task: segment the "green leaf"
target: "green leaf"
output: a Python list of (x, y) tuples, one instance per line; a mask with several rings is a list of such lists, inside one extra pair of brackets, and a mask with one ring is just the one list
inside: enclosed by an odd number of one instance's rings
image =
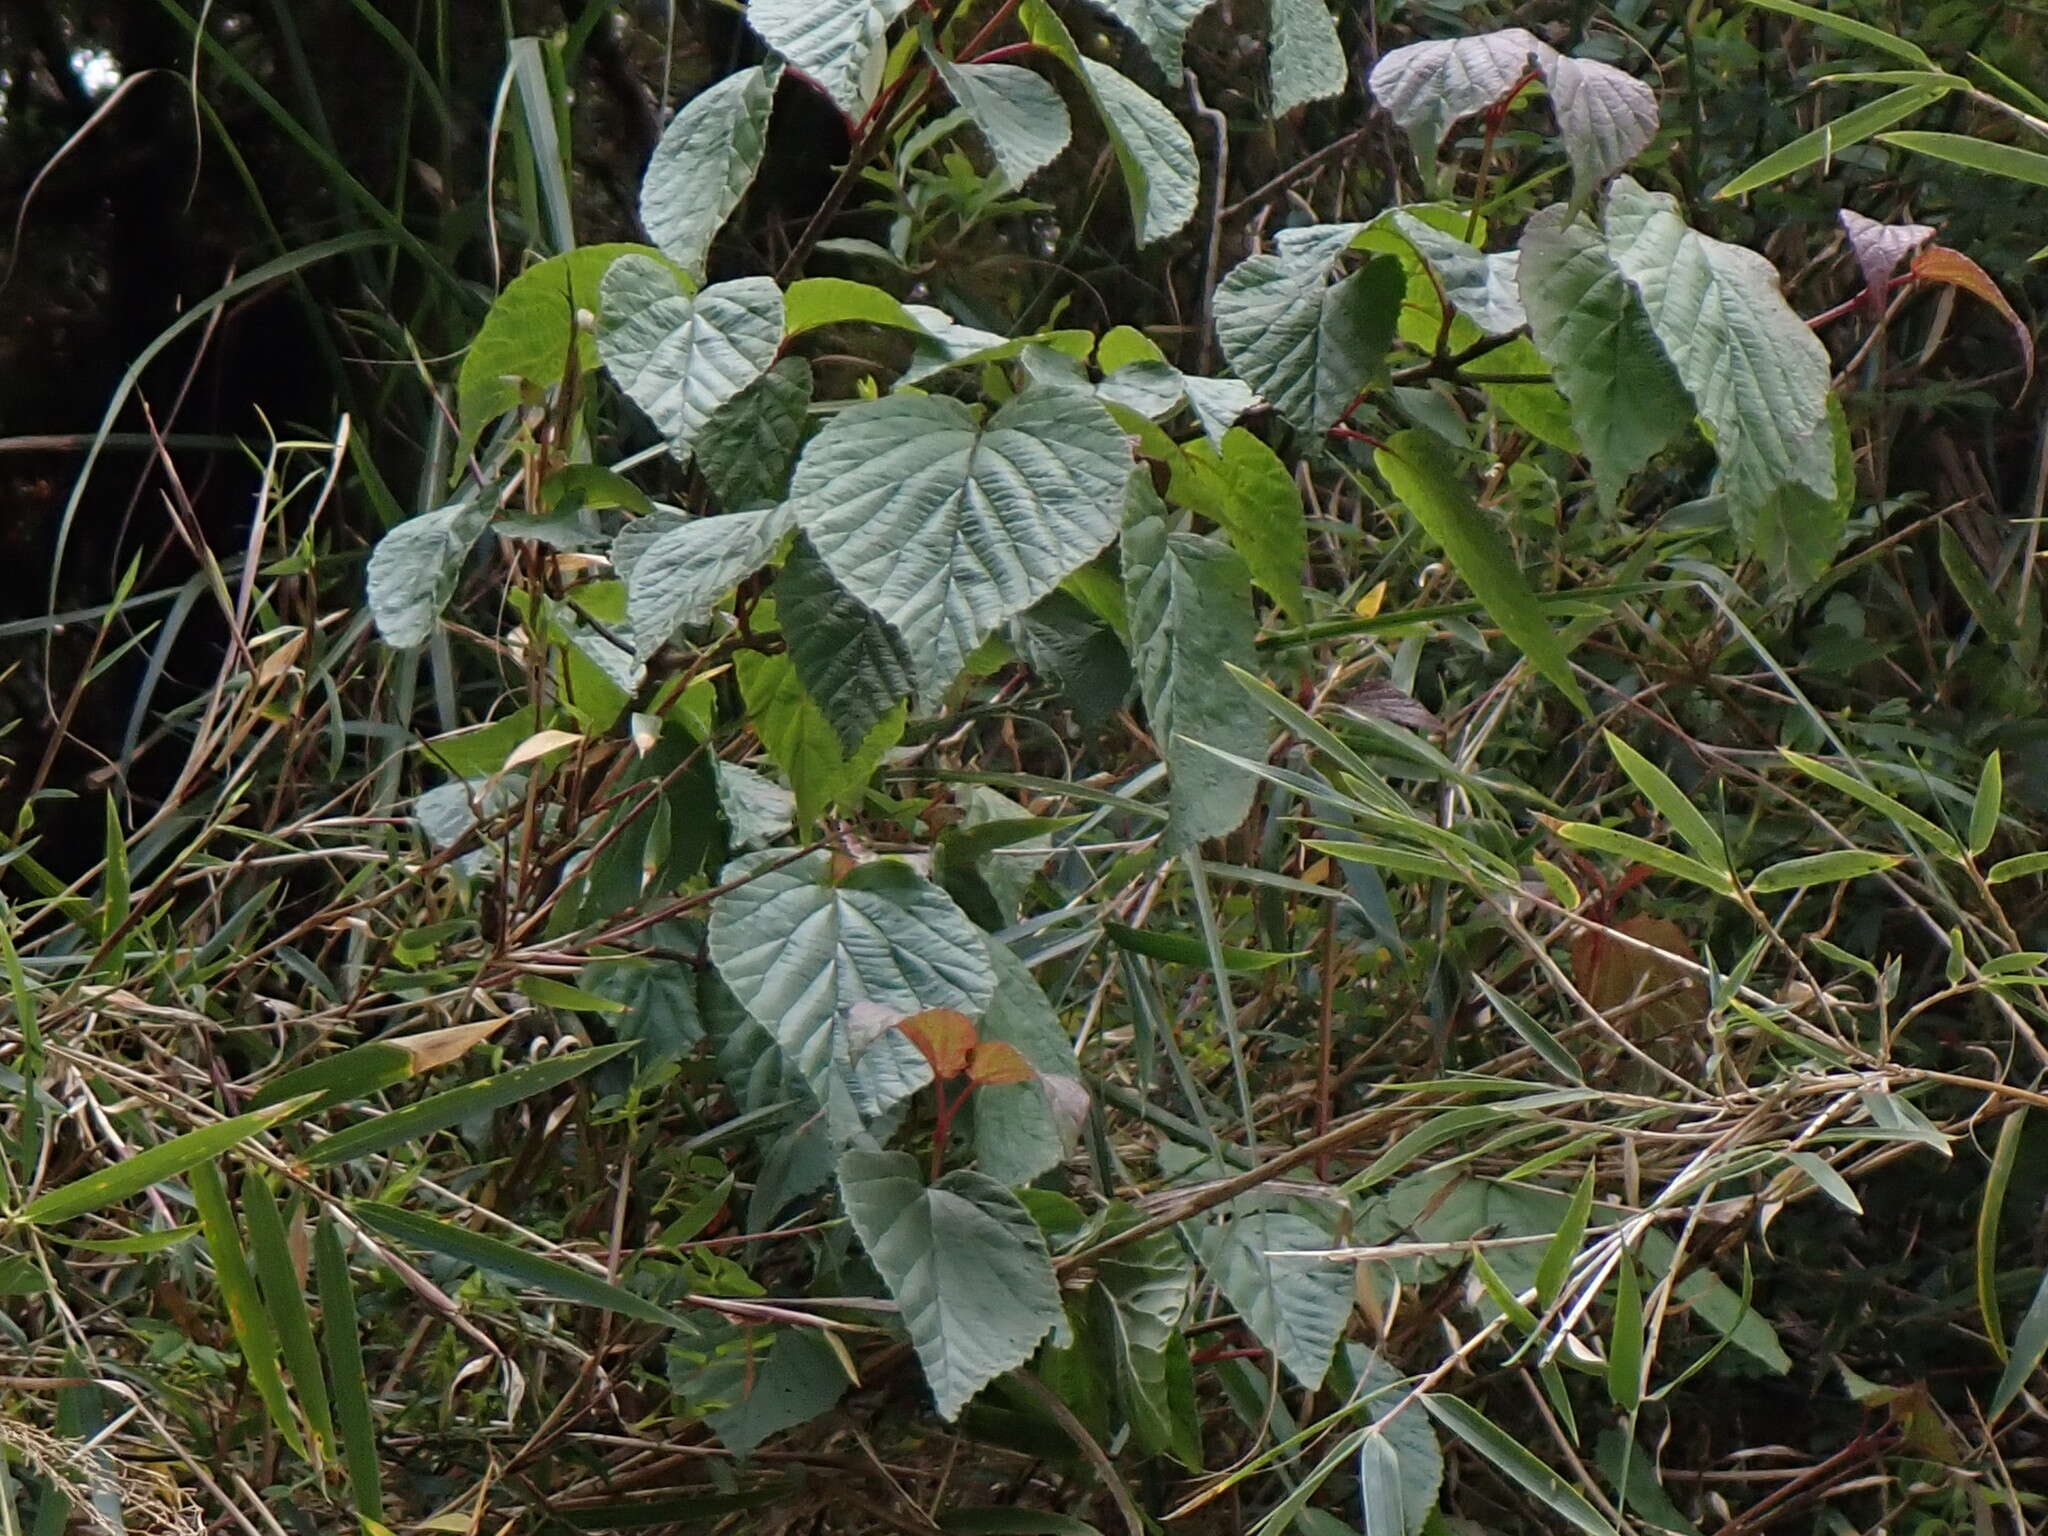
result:
[(907, 331), (924, 338), (930, 333), (903, 304), (885, 291), (870, 284), (832, 277), (801, 278), (789, 286), (784, 299), (785, 338), (792, 338), (810, 330), (836, 324), (863, 323)]
[(1391, 224), (1411, 246), (1434, 277), (1446, 301), (1487, 336), (1505, 336), (1521, 329), (1528, 322), (1519, 289), (1520, 254), (1513, 252), (1488, 254), (1400, 208), (1391, 212)]
[(1572, 1486), (1469, 1404), (1447, 1394), (1427, 1394), (1421, 1399), (1429, 1414), (1500, 1472), (1577, 1529), (1591, 1536), (1617, 1536), (1612, 1525)]
[(1217, 542), (1189, 534), (1168, 532), (1162, 518), (1147, 517), (1126, 530), (1123, 544), (1124, 574), (1135, 643), (1134, 659), (1150, 730), (1169, 771), (1169, 847), (1182, 850), (1235, 830), (1249, 811), (1258, 783), (1252, 771), (1215, 754), (1219, 751), (1255, 762), (1264, 760), (1268, 738), (1261, 710), (1231, 678), (1228, 667), (1256, 668), (1249, 571), (1242, 558)]
[(636, 555), (627, 583), (627, 610), (637, 660), (648, 660), (684, 628), (706, 622), (738, 582), (767, 563), (793, 526), (787, 508), (771, 507), (692, 519), (661, 532)]
[(1639, 791), (1682, 838), (1701, 862), (1720, 870), (1728, 869), (1728, 857), (1724, 840), (1686, 794), (1665, 773), (1610, 730), (1603, 733), (1608, 748)]
[(828, 1342), (822, 1328), (793, 1327), (774, 1330), (765, 1365), (756, 1368), (750, 1360), (744, 1393), (732, 1406), (708, 1413), (705, 1420), (722, 1444), (737, 1456), (744, 1457), (776, 1433), (808, 1423), (831, 1409), (852, 1385), (840, 1356)]
[(616, 1015), (626, 1011), (626, 1004), (604, 995), (543, 975), (531, 974), (520, 978), (519, 991), (532, 1001), (548, 1008), (571, 1011), (593, 1012), (608, 1015)]
[(1767, 186), (1814, 164), (1830, 162), (1837, 152), (1867, 139), (1947, 95), (1947, 87), (1917, 86), (1899, 90), (1836, 117), (1813, 131), (1772, 152), (1724, 185), (1715, 195), (1718, 200), (1737, 197)]
[(1269, 71), (1272, 112), (1277, 118), (1303, 105), (1341, 95), (1348, 81), (1348, 66), (1336, 24), (1323, 0), (1269, 0)]
[(767, 64), (738, 71), (701, 92), (680, 109), (664, 131), (647, 168), (640, 195), (641, 223), (657, 246), (691, 276), (701, 281), (712, 239), (738, 205), (759, 170), (766, 151), (768, 124), (782, 65), (773, 59)]
[(1899, 856), (1856, 850), (1836, 850), (1831, 852), (1784, 861), (1767, 867), (1747, 883), (1752, 894), (1764, 895), (1813, 886), (1838, 884), (1895, 867), (1904, 860)]
[(1781, 748), (1780, 754), (1784, 761), (1807, 777), (1828, 785), (1889, 821), (1903, 833), (1922, 842), (1944, 856), (1959, 860), (1963, 857), (1962, 847), (1951, 834), (1895, 799), (1832, 764)]
[(1322, 1258), (1298, 1257), (1302, 1252), (1333, 1247), (1329, 1234), (1303, 1217), (1282, 1211), (1248, 1210), (1203, 1228), (1198, 1245), (1204, 1269), (1244, 1319), (1245, 1325), (1303, 1387), (1313, 1390), (1321, 1385), (1353, 1305), (1350, 1267)]
[(1654, 336), (1639, 298), (1616, 266), (1599, 231), (1559, 203), (1538, 212), (1527, 222), (1521, 240), (1520, 289), (1534, 340), (1570, 406), (1572, 420), (1605, 506), (1615, 507), (1630, 478), (1681, 431), (1693, 415), (1691, 401)]
[(216, 1280), (247, 1375), (282, 1439), (301, 1457), (308, 1455), (279, 1367), (280, 1347), (244, 1253), (225, 1183), (216, 1162), (209, 1160), (192, 1167), (189, 1185), (214, 1266)]
[(402, 649), (425, 644), (454, 591), (464, 560), (490, 521), (488, 506), (466, 500), (411, 518), (388, 531), (374, 548), (367, 566), (367, 602), (379, 633), (387, 644)]
[(1131, 462), (1126, 440), (1102, 406), (1089, 398), (1049, 389), (1022, 393), (983, 423), (956, 399), (905, 394), (853, 406), (837, 414), (806, 448), (793, 480), (790, 508), (840, 588), (858, 598), (905, 642), (923, 707), (935, 707), (968, 658), (1002, 622), (1034, 604), (1103, 548), (1115, 534)]
[(324, 1216), (319, 1221), (314, 1240), (315, 1275), (322, 1315), (322, 1339), (332, 1399), (353, 1506), (359, 1515), (380, 1523), (383, 1519), (381, 1468), (355, 1298), (344, 1243), (332, 1221)]
[(308, 1427), (324, 1449), (334, 1444), (335, 1431), (310, 1312), (290, 1246), (285, 1221), (266, 1180), (252, 1171), (241, 1182), (244, 1219), (255, 1273), (297, 1401)]
[(1455, 472), (1446, 450), (1433, 434), (1411, 428), (1398, 434), (1375, 454), (1375, 465), (1394, 493), (1427, 534), (1441, 546), (1453, 565), (1511, 643), (1581, 711), (1590, 713), (1590, 706), (1571, 671), (1569, 660), (1522, 575), (1509, 558), (1504, 539)]
[(2004, 1206), (2027, 1118), (2025, 1106), (2007, 1115), (2002, 1123), (1980, 1202), (1975, 1237), (1975, 1272), (1976, 1294), (1987, 1337), (2003, 1358), (2005, 1349), (1996, 1280), (1998, 1240)]
[(860, 743), (848, 751), (840, 734), (804, 689), (791, 656), (744, 652), (735, 657), (735, 669), (749, 716), (764, 747), (786, 776), (794, 793), (797, 821), (811, 826), (825, 810), (857, 797), (878, 766), (881, 756), (900, 737), (906, 712), (899, 703), (881, 716)]
[(2012, 644), (2020, 638), (2020, 628), (2010, 608), (1995, 590), (1950, 523), (1944, 519), (1938, 526), (1938, 549), (1945, 572), (1991, 639), (1999, 644)]
[(1832, 538), (1815, 538), (1815, 530), (1838, 529), (1839, 470), (1829, 405), (1832, 367), (1825, 347), (1784, 300), (1775, 270), (1762, 255), (1703, 236), (1685, 225), (1675, 197), (1646, 191), (1624, 176), (1613, 184), (1606, 207), (1606, 230), (1611, 257), (1640, 297), (1651, 329), (1711, 431), (1735, 528), (1747, 549), (1773, 557), (1775, 578), (1795, 586), (1811, 584), (1832, 552)]
[(350, 1211), (363, 1225), (394, 1241), (449, 1257), (517, 1284), (573, 1304), (607, 1310), (665, 1330), (686, 1326), (680, 1318), (646, 1298), (578, 1268), (528, 1252), (509, 1243), (427, 1215), (377, 1201), (361, 1200), (350, 1203)]
[(1733, 879), (1728, 873), (1653, 842), (1608, 828), (1577, 822), (1560, 822), (1553, 828), (1559, 837), (1568, 843), (1606, 853), (1633, 862), (1645, 864), (1664, 873), (1689, 881), (1721, 894), (1730, 894), (1734, 888)]
[(887, 29), (908, 8), (909, 0), (750, 0), (745, 11), (747, 22), (764, 42), (825, 94), (850, 120), (862, 117), (880, 90)]
[(2044, 1272), (2040, 1285), (2014, 1336), (2005, 1368), (1993, 1393), (1988, 1412), (1988, 1418), (1996, 1419), (2018, 1396), (2048, 1351), (2048, 1272)]
[[(853, 1107), (833, 1074), (835, 1021), (857, 1003), (870, 1003), (900, 1016), (942, 1007), (977, 1017), (989, 1005), (997, 983), (985, 938), (945, 893), (895, 859), (860, 865), (834, 883), (831, 854), (819, 850), (794, 860), (780, 851), (747, 855), (727, 866), (719, 880), (727, 889), (712, 905), (708, 945), (719, 975), (747, 1011), (773, 1038), (822, 1103), (845, 1119)], [(884, 1107), (929, 1081), (929, 1069), (913, 1046), (893, 1029), (868, 1049), (853, 1069), (854, 1087), (866, 1086), (872, 1102)]]
[(1994, 864), (1986, 877), (1987, 883), (1995, 885), (2041, 873), (2048, 872), (2048, 852), (2037, 852), (2006, 859)]
[[(1177, 1421), (1167, 1372), (1170, 1342), (1185, 1312), (1194, 1278), (1194, 1267), (1174, 1233), (1164, 1230), (1106, 1253), (1097, 1270), (1094, 1290), (1113, 1356), (1117, 1396), (1139, 1446), (1148, 1454), (1170, 1453), (1187, 1462), (1194, 1429)], [(1137, 1210), (1117, 1204), (1102, 1227), (1103, 1236), (1116, 1235), (1141, 1219)]]
[(1923, 69), (1933, 70), (1936, 66), (1930, 56), (1905, 35), (1877, 27), (1843, 14), (1803, 3), (1799, 0), (1745, 0), (1750, 5), (1809, 22), (1822, 30), (1853, 39), (1877, 50), (1905, 60)]
[[(1545, 1249), (1536, 1274), (1534, 1285), (1538, 1305), (1547, 1310), (1558, 1297), (1582, 1246), (1592, 1205), (1597, 1168), (1589, 1164)], [(1486, 989), (1489, 997), (1495, 996), (1490, 987)]]
[[(1419, 1401), (1411, 1401), (1394, 1413), (1383, 1429), (1369, 1429), (1360, 1442), (1360, 1486), (1366, 1536), (1420, 1536), (1435, 1509), (1443, 1475), (1442, 1453), (1427, 1414)], [(1345, 1349), (1358, 1381), (1357, 1395), (1365, 1417), (1375, 1422), (1387, 1413), (1389, 1396), (1404, 1391), (1402, 1375), (1372, 1350), (1352, 1344)]]
[(1186, 446), (1188, 461), (1215, 492), (1202, 509), (1221, 523), (1235, 548), (1245, 559), (1252, 577), (1294, 623), (1306, 623), (1307, 607), (1301, 578), (1308, 557), (1305, 513), (1301, 491), (1281, 458), (1254, 434), (1240, 427), (1231, 427), (1217, 446), (1197, 441)]
[(1043, 1237), (1023, 1205), (993, 1180), (969, 1171), (954, 1171), (927, 1188), (914, 1159), (903, 1153), (853, 1149), (839, 1161), (838, 1182), (847, 1215), (900, 1312), (941, 1416), (950, 1422), (989, 1381), (1026, 1363), (1044, 1335), (1063, 1320), (1058, 1288)]
[(624, 1041), (535, 1061), (485, 1079), (458, 1087), (359, 1123), (323, 1139), (304, 1154), (303, 1162), (312, 1167), (330, 1166), (381, 1152), (407, 1141), (419, 1139), (561, 1085), (635, 1047), (633, 1041)]
[(31, 1225), (51, 1225), (111, 1205), (215, 1160), (245, 1140), (307, 1107), (304, 1099), (295, 1099), (189, 1131), (39, 1196), (17, 1212), (13, 1219)]
[(1619, 1259), (1616, 1277), (1616, 1297), (1608, 1344), (1607, 1383), (1610, 1398), (1622, 1412), (1633, 1414), (1641, 1404), (1644, 1346), (1641, 1286), (1633, 1256), (1624, 1249)]
[(669, 442), (675, 457), (687, 458), (711, 416), (771, 368), (782, 340), (784, 316), (781, 290), (767, 277), (741, 278), (688, 294), (670, 267), (653, 259), (628, 255), (613, 262), (601, 282), (598, 348), (606, 370)]
[[(1299, 230), (1276, 242), (1276, 252), (1251, 257), (1228, 273), (1216, 290), (1214, 308), (1217, 337), (1233, 372), (1297, 426), (1318, 435), (1336, 423), (1363, 389), (1384, 375), (1386, 356), (1393, 342), (1407, 281), (1397, 260), (1380, 256), (1333, 285), (1329, 279), (1346, 241), (1311, 241)], [(1336, 226), (1335, 234), (1345, 234), (1350, 226)]]
[(1043, 1079), (1064, 1077), (1078, 1084), (1080, 1073), (1069, 1037), (1027, 965), (1000, 939), (986, 941), (996, 986), (977, 1029), (981, 1040), (1004, 1042), (1019, 1051), (1040, 1076), (1038, 1081), (977, 1087), (972, 1100), (976, 1169), (1005, 1187), (1023, 1186), (1055, 1166), (1066, 1152), (1066, 1140), (1048, 1099)]
[(801, 440), (814, 388), (810, 364), (802, 357), (785, 357), (716, 410), (700, 429), (695, 442), (696, 464), (722, 507), (730, 512), (782, 501)]
[(562, 382), (573, 354), (580, 369), (588, 371), (597, 361), (594, 337), (577, 323), (578, 312), (598, 310), (600, 281), (613, 260), (624, 254), (650, 255), (647, 247), (635, 244), (602, 244), (582, 247), (539, 263), (514, 278), (496, 299), (464, 357), (457, 383), (457, 413), (460, 431), (456, 460), (459, 467), (469, 456), (484, 429), (499, 416), (521, 404), (527, 389), (545, 390)]
[(1109, 66), (1084, 57), (1079, 60), (1081, 76), (1102, 117), (1121, 170), (1132, 206), (1136, 243), (1141, 249), (1178, 233), (1193, 217), (1199, 197), (1199, 164), (1191, 138), (1173, 113), (1131, 80)]
[(833, 727), (844, 750), (856, 751), (876, 725), (915, 688), (904, 642), (890, 626), (836, 582), (805, 536), (799, 535), (777, 578), (774, 590), (778, 617), (783, 627), (789, 658), (805, 693)]
[(2033, 185), (2048, 186), (2048, 155), (1967, 135), (1939, 132), (1907, 131), (1880, 135), (1879, 142), (1972, 169)]
[[(1212, 961), (1206, 943), (1196, 936), (1133, 928), (1106, 920), (1102, 925), (1104, 934), (1120, 949), (1170, 963), (1208, 968)], [(1221, 951), (1226, 968), (1236, 974), (1255, 974), (1302, 957), (1299, 952), (1275, 952), (1224, 946)]]
[(1182, 54), (1186, 36), (1196, 19), (1213, 4), (1216, 0), (1091, 0), (1095, 6), (1121, 22), (1138, 40), (1169, 81), (1178, 81), (1182, 68)]
[(1071, 138), (1072, 124), (1057, 91), (1039, 74), (1015, 65), (956, 63), (935, 55), (933, 62), (948, 91), (980, 132), (1004, 181), (1012, 188), (1021, 188), (1060, 154)]

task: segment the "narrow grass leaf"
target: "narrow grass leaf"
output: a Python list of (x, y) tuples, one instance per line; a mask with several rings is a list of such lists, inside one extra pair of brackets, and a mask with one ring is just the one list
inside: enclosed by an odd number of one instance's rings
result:
[(209, 1160), (191, 1169), (189, 1183), (215, 1270), (216, 1279), (248, 1377), (281, 1437), (300, 1457), (308, 1454), (279, 1367), (279, 1341), (261, 1299), (236, 1227), (226, 1185), (217, 1164)]
[(322, 1340), (332, 1396), (332, 1405), (354, 1508), (367, 1522), (383, 1521), (380, 1463), (366, 1369), (362, 1353), (358, 1312), (344, 1243), (335, 1224), (323, 1216), (315, 1232), (314, 1247), (316, 1282), (322, 1315)]
[(622, 1041), (535, 1062), (431, 1097), (348, 1128), (319, 1142), (303, 1159), (309, 1167), (328, 1166), (381, 1152), (411, 1140), (416, 1140), (566, 1083), (636, 1046), (636, 1041)]
[(1535, 1282), (1538, 1305), (1547, 1309), (1561, 1293), (1572, 1263), (1583, 1242), (1593, 1202), (1596, 1169), (1590, 1162), (1540, 1262)]
[(1855, 40), (1881, 52), (1900, 58), (1922, 69), (1931, 70), (1936, 68), (1934, 61), (1925, 51), (1905, 37), (1842, 14), (1792, 0), (1746, 0), (1753, 6), (1805, 21), (1822, 30)]
[(433, 1217), (394, 1206), (365, 1201), (352, 1204), (351, 1211), (365, 1226), (395, 1240), (458, 1260), (518, 1284), (568, 1302), (614, 1312), (667, 1330), (683, 1326), (678, 1318), (646, 1298), (562, 1262), (531, 1254), (513, 1245)]
[(1500, 1472), (1577, 1529), (1591, 1536), (1617, 1536), (1614, 1529), (1578, 1491), (1472, 1406), (1447, 1394), (1426, 1394), (1421, 1400), (1430, 1414)]
[(1995, 749), (1986, 759), (1974, 798), (1968, 825), (1968, 850), (1972, 857), (1979, 857), (1988, 849), (1996, 834), (2003, 803), (2003, 778), (2001, 754)]
[(1836, 789), (1851, 799), (1891, 821), (1897, 828), (1950, 858), (1960, 860), (1963, 851), (1953, 835), (1895, 799), (1828, 763), (1782, 748), (1779, 755), (1791, 766), (1806, 776)]
[(1920, 131), (1903, 131), (1879, 136), (1879, 142), (1973, 169), (2036, 185), (2048, 186), (2048, 155), (1962, 134)]
[(324, 1454), (334, 1445), (334, 1427), (317, 1344), (301, 1277), (292, 1257), (285, 1219), (266, 1180), (252, 1172), (243, 1179), (241, 1188), (243, 1216), (254, 1271), (301, 1413)]
[(1557, 835), (1566, 842), (1648, 866), (1663, 873), (1700, 885), (1719, 894), (1732, 894), (1734, 882), (1729, 875), (1689, 857), (1650, 841), (1611, 829), (1580, 822), (1561, 822), (1553, 825)]
[(1725, 871), (1729, 865), (1724, 840), (1688, 797), (1666, 773), (1611, 731), (1604, 733), (1609, 749), (1637, 788), (1705, 864)]
[(1995, 863), (1987, 875), (1987, 883), (1995, 885), (2039, 874), (2048, 871), (2048, 850), (2014, 857)]
[(1625, 1413), (1634, 1413), (1641, 1402), (1644, 1343), (1641, 1288), (1633, 1258), (1624, 1251), (1617, 1269), (1615, 1303), (1608, 1347), (1607, 1380), (1610, 1398)]
[(2007, 1355), (1995, 1282), (1998, 1239), (2004, 1201), (2012, 1177), (2027, 1116), (2025, 1107), (2007, 1115), (2001, 1126), (1982, 1196), (1976, 1225), (1975, 1268), (1976, 1291), (1987, 1337), (2002, 1359)]
[(16, 1220), (35, 1225), (53, 1224), (116, 1203), (150, 1187), (207, 1164), (250, 1137), (270, 1127), (303, 1106), (303, 1100), (291, 1100), (189, 1132), (42, 1195), (18, 1212)]
[(1841, 150), (1868, 139), (1940, 99), (1949, 88), (1935, 85), (1912, 85), (1854, 109), (1774, 151), (1739, 174), (1714, 194), (1718, 200), (1745, 195), (1828, 159)]
[(2013, 1340), (2009, 1360), (1991, 1399), (1988, 1416), (1994, 1420), (2013, 1402), (2048, 1351), (2048, 1272), (2044, 1272), (2040, 1285), (2027, 1312), (2020, 1323)]
[(1904, 861), (1901, 856), (1858, 850), (1838, 850), (1784, 861), (1765, 868), (1748, 883), (1751, 894), (1764, 895), (1813, 886), (1838, 884), (1895, 867)]

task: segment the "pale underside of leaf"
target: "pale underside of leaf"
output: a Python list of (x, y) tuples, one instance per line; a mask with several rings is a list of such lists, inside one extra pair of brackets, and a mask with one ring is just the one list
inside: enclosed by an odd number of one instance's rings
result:
[(1057, 91), (1038, 73), (1011, 64), (956, 64), (942, 59), (935, 61), (946, 87), (986, 141), (999, 171), (1011, 187), (1019, 188), (1060, 154), (1071, 136), (1071, 122)]
[(879, 89), (888, 27), (908, 8), (909, 0), (750, 0), (745, 14), (752, 29), (794, 69), (818, 86), (848, 118), (859, 118), (872, 103)]
[(665, 130), (649, 164), (642, 186), (640, 205), (642, 223), (651, 238), (673, 261), (701, 280), (711, 240), (739, 203), (761, 165), (780, 63), (772, 61), (731, 75), (686, 103)]
[(1554, 54), (1543, 65), (1559, 130), (1581, 187), (1593, 187), (1627, 166), (1654, 138), (1660, 121), (1656, 96), (1650, 86), (1610, 64)]
[(638, 554), (628, 586), (628, 613), (638, 659), (647, 660), (682, 627), (704, 622), (738, 582), (764, 564), (793, 525), (785, 509), (769, 508), (690, 520), (662, 534)]
[(807, 446), (793, 481), (791, 507), (839, 586), (865, 604), (903, 639), (925, 704), (936, 704), (969, 656), (998, 625), (1029, 607), (1102, 549), (1115, 534), (1130, 466), (1128, 443), (1104, 408), (1091, 398), (1058, 391), (1028, 390), (983, 422), (957, 401), (939, 397), (897, 396), (844, 410)]
[(1402, 210), (1394, 211), (1393, 223), (1436, 278), (1448, 302), (1488, 336), (1504, 336), (1521, 329), (1527, 322), (1519, 289), (1519, 254), (1513, 251), (1488, 254)]
[(1333, 285), (1328, 279), (1337, 255), (1350, 239), (1281, 245), (1275, 252), (1250, 258), (1228, 273), (1217, 289), (1214, 305), (1217, 337), (1234, 374), (1295, 424), (1316, 434), (1329, 429), (1380, 370), (1393, 334), (1405, 281), (1397, 262), (1381, 257)]
[(1253, 1210), (1204, 1228), (1198, 1243), (1204, 1267), (1251, 1330), (1295, 1380), (1312, 1391), (1321, 1385), (1352, 1307), (1352, 1288), (1348, 1271), (1323, 1259), (1296, 1256), (1331, 1246), (1328, 1235), (1306, 1219), (1286, 1212)]
[(1177, 81), (1181, 74), (1183, 48), (1186, 36), (1196, 20), (1216, 0), (1090, 0), (1099, 8), (1123, 24), (1135, 36), (1169, 81)]
[[(939, 1006), (978, 1016), (994, 993), (995, 979), (983, 936), (945, 893), (894, 860), (865, 865), (835, 884), (830, 853), (814, 852), (789, 863), (786, 852), (773, 850), (745, 856), (725, 868), (720, 883), (733, 887), (713, 903), (708, 943), (720, 976), (750, 1014), (776, 1039), (784, 1054), (829, 1110), (837, 1097), (832, 1072), (834, 1022), (856, 1003), (872, 1002), (903, 1016)], [(858, 1072), (905, 1074), (912, 1088), (929, 1080), (929, 1070), (908, 1042), (891, 1035), (862, 1056)]]
[(1348, 80), (1348, 66), (1335, 22), (1323, 0), (1269, 0), (1269, 70), (1273, 114), (1281, 116), (1300, 106), (1341, 95)]
[(715, 285), (694, 295), (685, 294), (669, 269), (648, 258), (627, 256), (614, 262), (603, 283), (598, 349), (608, 371), (666, 438), (677, 458), (687, 458), (707, 420), (772, 366), (783, 337), (782, 291), (767, 277), (752, 277)]

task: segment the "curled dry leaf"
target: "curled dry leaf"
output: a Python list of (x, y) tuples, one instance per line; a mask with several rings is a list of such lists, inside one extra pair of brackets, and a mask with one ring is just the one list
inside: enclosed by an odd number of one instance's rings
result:
[(1913, 260), (1912, 275), (1920, 281), (1946, 284), (1963, 289), (1995, 308), (2012, 329), (2022, 354), (2026, 379), (2030, 383), (2034, 372), (2035, 352), (2031, 333), (1989, 274), (1971, 258), (1950, 248), (1929, 245)]
[(1341, 701), (1340, 707), (1352, 714), (1390, 722), (1424, 734), (1435, 734), (1442, 730), (1442, 722), (1429, 709), (1393, 683), (1384, 679), (1372, 679), (1361, 684)]
[(409, 1058), (412, 1075), (419, 1075), (454, 1061), (502, 1027), (507, 1021), (505, 1016), (473, 1023), (391, 1039), (387, 1043), (404, 1051)]

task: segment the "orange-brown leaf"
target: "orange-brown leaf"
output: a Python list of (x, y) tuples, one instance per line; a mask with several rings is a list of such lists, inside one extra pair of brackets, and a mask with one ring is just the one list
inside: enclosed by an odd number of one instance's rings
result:
[(938, 1079), (950, 1079), (965, 1071), (977, 1041), (977, 1033), (973, 1020), (954, 1010), (941, 1008), (924, 1011), (901, 1020), (897, 1026), (924, 1056)]
[(970, 1070), (971, 1079), (977, 1087), (997, 1086), (1029, 1082), (1038, 1075), (1031, 1064), (1014, 1046), (1002, 1041), (983, 1041), (973, 1051)]
[(1912, 270), (1914, 276), (1923, 281), (1941, 283), (1961, 288), (1996, 309), (2012, 329), (2024, 359), (2026, 377), (2030, 382), (2035, 368), (2034, 345), (2030, 331), (1989, 274), (1971, 258), (1953, 249), (1929, 245), (1914, 258)]
[[(1596, 930), (1583, 930), (1574, 941), (1572, 952), (1573, 979), (1587, 1001), (1604, 1014), (1638, 997), (1690, 979), (1691, 972)], [(1682, 929), (1668, 919), (1640, 915), (1612, 925), (1616, 932), (1676, 956), (1692, 958), (1691, 943)], [(1686, 1008), (1668, 1010), (1661, 1004), (1646, 1014), (1645, 1023), (1674, 1024)]]

